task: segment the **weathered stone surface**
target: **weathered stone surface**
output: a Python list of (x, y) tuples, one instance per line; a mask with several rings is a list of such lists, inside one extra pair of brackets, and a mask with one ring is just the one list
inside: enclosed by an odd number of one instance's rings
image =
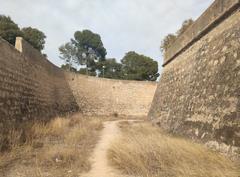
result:
[(66, 73), (51, 63), (36, 50), (21, 38), (17, 38), (16, 43), (16, 49), (4, 40), (0, 38), (0, 131), (9, 126), (17, 126), (27, 121), (36, 119), (38, 120), (43, 119), (47, 120), (50, 118), (60, 114), (76, 111), (80, 111), (86, 114), (106, 115), (115, 114), (133, 115), (146, 116), (149, 110), (157, 85), (157, 83), (149, 82), (125, 81), (102, 79)]
[(116, 114), (120, 115), (143, 116), (147, 116), (150, 108), (157, 85), (157, 82), (133, 81), (115, 80), (109, 79), (105, 79), (93, 77), (89, 77), (77, 74), (66, 73), (66, 78), (68, 78), (69, 84), (73, 92), (73, 94), (80, 108), (85, 114), (108, 115)]
[(164, 61), (164, 65), (171, 61), (173, 59), (178, 55), (185, 50), (190, 46), (197, 40), (206, 34), (210, 30), (212, 29), (225, 18), (226, 18), (235, 10), (239, 7), (240, 1), (238, 0), (215, 0), (213, 4), (202, 14), (200, 18), (198, 18), (192, 26), (187, 29), (187, 31), (180, 35), (171, 47), (165, 52)]
[(199, 40), (194, 43), (165, 66), (148, 116), (165, 129), (171, 132), (183, 135), (206, 142), (208, 144), (219, 143), (219, 151), (226, 147), (224, 151), (230, 151), (235, 154), (238, 152), (235, 147), (240, 147), (240, 67), (239, 63), (240, 59), (240, 10), (231, 12), (234, 13), (223, 21)]
[(4, 127), (7, 121), (8, 124), (13, 124), (36, 118), (43, 118), (43, 119), (63, 113), (77, 110), (78, 106), (62, 71), (57, 67), (52, 64), (40, 54), (40, 53), (25, 42), (21, 43), (21, 39), (19, 37), (17, 43), (20, 43), (24, 50), (29, 52), (29, 54), (25, 53), (26, 52), (21, 53), (12, 46), (2, 39), (0, 39), (0, 121)]

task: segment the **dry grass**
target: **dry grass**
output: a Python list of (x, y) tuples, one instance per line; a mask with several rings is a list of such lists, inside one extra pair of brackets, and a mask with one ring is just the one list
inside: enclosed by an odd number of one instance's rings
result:
[(163, 133), (157, 128), (152, 127), (152, 125), (147, 123), (142, 123), (130, 125), (125, 123), (121, 125), (123, 132), (122, 138), (115, 141), (112, 145), (108, 153), (108, 157), (111, 164), (125, 173), (131, 175), (142, 177), (236, 177), (240, 176), (240, 169), (231, 161), (218, 153), (210, 151), (203, 146), (178, 138), (171, 137)]
[(99, 131), (103, 128), (102, 120), (96, 117), (87, 117), (78, 114), (67, 118), (58, 117), (47, 123), (36, 122), (26, 126), (23, 134), (23, 130), (13, 130), (7, 135), (8, 147), (9, 151), (0, 154), (0, 176), (13, 176), (20, 173), (23, 176), (31, 176), (35, 177), (52, 176), (56, 177), (65, 176), (76, 176), (85, 171), (89, 171), (90, 167), (89, 157), (98, 139)]

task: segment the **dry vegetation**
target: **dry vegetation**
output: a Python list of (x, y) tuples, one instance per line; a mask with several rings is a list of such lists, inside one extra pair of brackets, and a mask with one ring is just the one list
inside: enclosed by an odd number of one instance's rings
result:
[(89, 157), (98, 139), (99, 132), (102, 128), (102, 119), (91, 117), (85, 117), (78, 114), (73, 116), (65, 118), (56, 118), (48, 123), (44, 123), (36, 122), (25, 127), (24, 133), (21, 131), (12, 130), (7, 136), (8, 147), (9, 151), (0, 154), (0, 177), (21, 176), (43, 177), (48, 176), (54, 177), (69, 176), (75, 176), (90, 169)]
[(111, 165), (121, 170), (126, 174), (142, 177), (236, 177), (240, 176), (240, 167), (225, 157), (215, 152), (213, 152), (201, 145), (190, 142), (182, 139), (169, 136), (160, 131), (159, 128), (154, 128), (151, 124), (145, 123), (131, 124), (120, 124), (123, 132), (122, 138), (115, 141), (112, 145), (108, 152), (108, 157)]

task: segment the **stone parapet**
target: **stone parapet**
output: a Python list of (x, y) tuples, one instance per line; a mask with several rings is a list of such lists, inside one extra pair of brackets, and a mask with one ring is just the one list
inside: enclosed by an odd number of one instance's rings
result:
[(170, 62), (192, 45), (202, 37), (205, 35), (228, 16), (232, 14), (236, 9), (240, 8), (240, 1), (238, 0), (215, 0), (213, 4), (195, 21), (193, 25), (188, 28), (184, 33), (179, 36), (169, 49), (167, 49), (164, 55), (164, 62), (163, 66), (167, 65)]

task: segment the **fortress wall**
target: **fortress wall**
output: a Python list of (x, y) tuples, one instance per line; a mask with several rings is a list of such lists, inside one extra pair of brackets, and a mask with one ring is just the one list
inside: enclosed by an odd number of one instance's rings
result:
[(66, 73), (66, 77), (68, 78), (70, 86), (72, 90), (78, 104), (82, 112), (86, 114), (105, 115), (111, 115), (116, 114), (120, 115), (141, 116), (147, 116), (157, 86), (157, 82), (132, 81), (128, 81), (107, 79), (92, 77), (76, 74), (70, 73)]
[(162, 65), (165, 65), (172, 61), (178, 55), (182, 52), (183, 52), (190, 46), (206, 34), (223, 20), (233, 13), (233, 11), (239, 8), (239, 5), (240, 1), (238, 0), (215, 0), (211, 6), (199, 17), (189, 29), (179, 36), (172, 46), (165, 52), (164, 57), (164, 64)]
[[(149, 114), (149, 117), (156, 123), (166, 130), (171, 132), (189, 137), (193, 139), (199, 140), (205, 143), (209, 146), (217, 149), (223, 152), (228, 152), (239, 155), (240, 141), (240, 19), (239, 2), (238, 4), (238, 10), (232, 8), (231, 16), (227, 10), (228, 16), (206, 34), (190, 45), (182, 52), (175, 56), (172, 61), (168, 63), (164, 66), (163, 73), (160, 79)], [(172, 50), (175, 46), (173, 45), (171, 49), (167, 52), (174, 56), (176, 53)], [(214, 12), (210, 6), (210, 14)], [(205, 13), (205, 17), (208, 13), (208, 9)], [(223, 2), (234, 2), (227, 0)], [(217, 0), (214, 4), (221, 1)]]
[(16, 125), (27, 120), (43, 118), (45, 119), (63, 113), (76, 110), (78, 107), (63, 73), (60, 69), (51, 63), (46, 59), (34, 48), (20, 38), (17, 38), (16, 45), (17, 50), (7, 42), (0, 38), (0, 130), (1, 130), (8, 125)]
[(0, 38), (0, 130), (2, 130), (10, 125), (18, 126), (20, 122), (25, 122), (29, 120), (40, 119), (47, 119), (60, 114), (76, 111), (80, 111), (86, 114), (105, 115), (120, 114), (127, 115), (146, 116), (149, 110), (157, 84), (152, 82), (122, 81), (106, 79), (102, 79), (94, 77), (88, 77), (78, 74), (68, 73), (63, 71), (51, 63), (29, 44), (21, 38), (17, 38), (15, 48), (7, 42)]

